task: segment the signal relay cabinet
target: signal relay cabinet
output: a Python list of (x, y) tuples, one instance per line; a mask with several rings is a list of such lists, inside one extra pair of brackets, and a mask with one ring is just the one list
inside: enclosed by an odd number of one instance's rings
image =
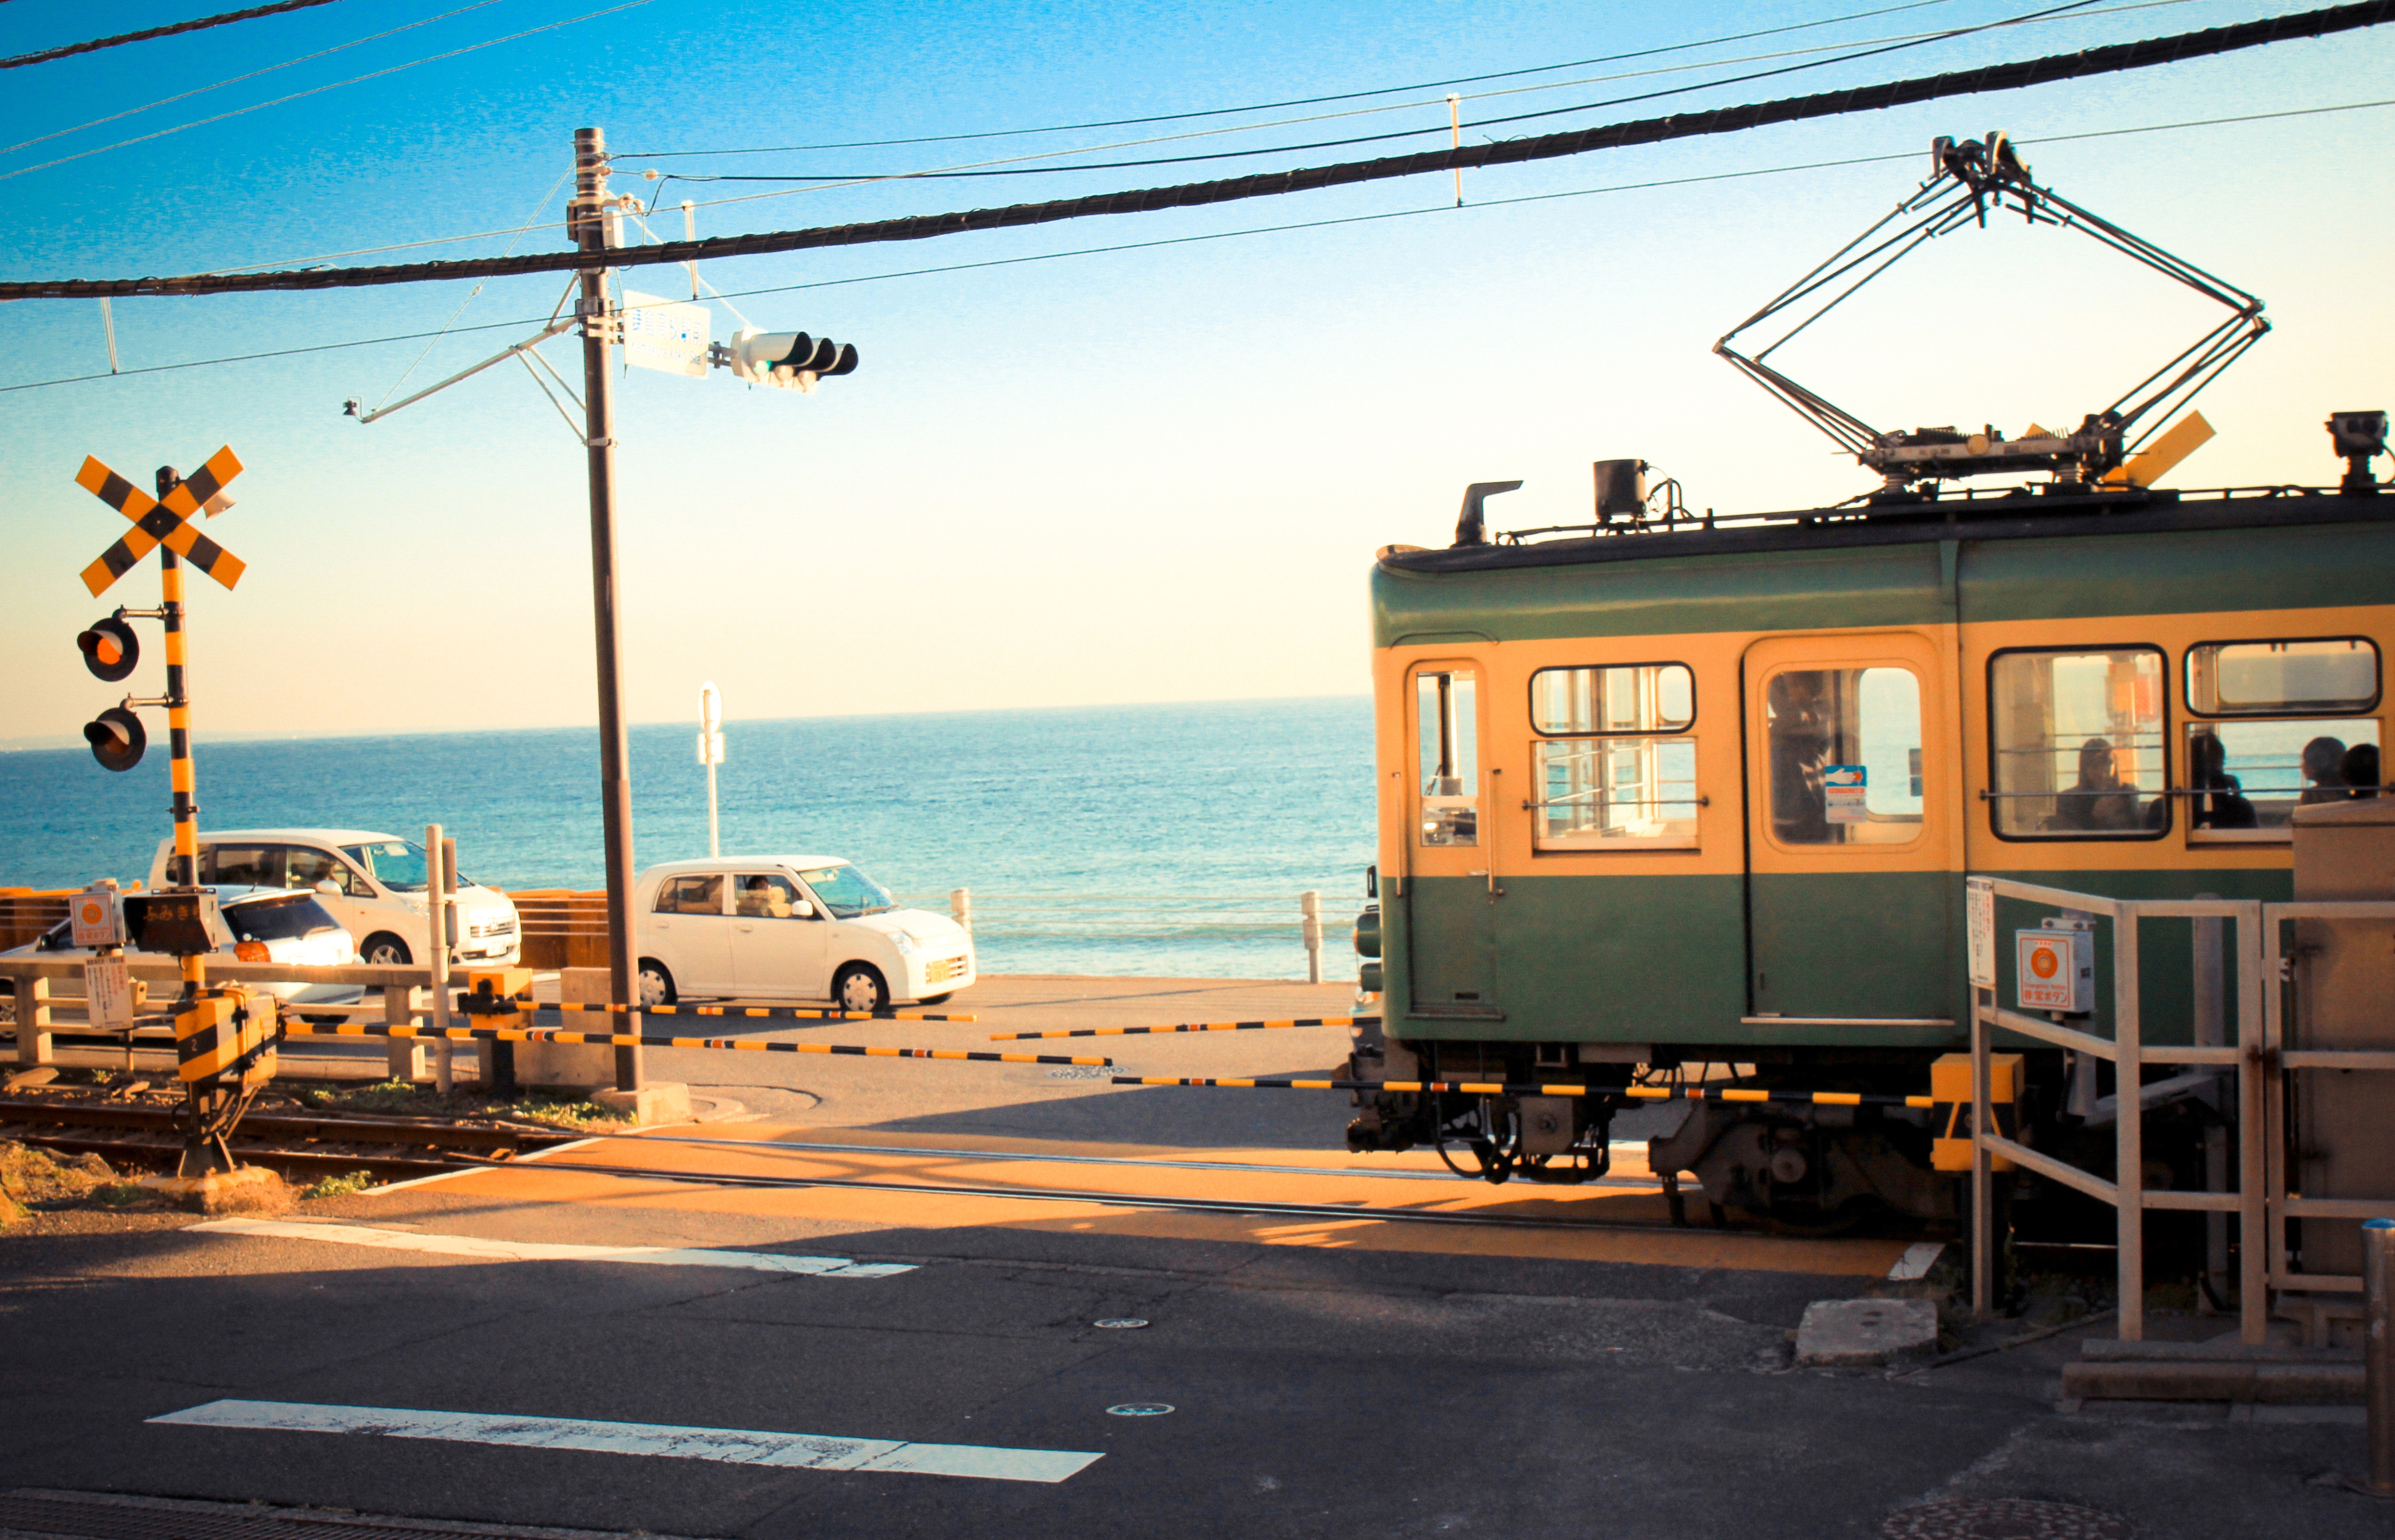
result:
[[(2295, 923), (2296, 1013), (2288, 1046), (2309, 1050), (2395, 1051), (2395, 947), (2389, 947), (2390, 922), (2305, 919)], [(2395, 1099), (2395, 1077), (2377, 1071), (2303, 1070), (2293, 1072), (2294, 1188), (2307, 1198), (2395, 1200), (2395, 1121), (2387, 1114)], [(2383, 797), (2301, 808), (2294, 817), (2294, 896), (2297, 902), (2387, 902), (2395, 899), (2395, 799)], [(2353, 1275), (2363, 1271), (2359, 1220), (2307, 1218), (2298, 1221), (2304, 1272)]]

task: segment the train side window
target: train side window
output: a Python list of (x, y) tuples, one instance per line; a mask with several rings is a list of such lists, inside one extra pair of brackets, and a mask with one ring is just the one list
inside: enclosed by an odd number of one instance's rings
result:
[(2376, 645), (2367, 638), (2349, 638), (2203, 643), (2190, 648), (2186, 655), (2187, 706), (2201, 717), (2323, 715), (2365, 711), (2376, 704), (2380, 691), (2380, 662)]
[(1581, 851), (1624, 848), (1696, 848), (1699, 842), (1695, 738), (1652, 735), (1544, 739), (1535, 744), (1540, 800), (1534, 807), (1533, 847), (1539, 851)]
[(1421, 793), (1420, 840), (1423, 846), (1475, 846), (1477, 842), (1476, 673), (1460, 668), (1420, 673), (1417, 677), (1417, 717)]
[(1903, 844), (1919, 836), (1923, 823), (1921, 692), (1918, 678), (1907, 667), (1787, 669), (1770, 677), (1766, 692), (1772, 835), (1789, 845)]
[(1542, 668), (1531, 678), (1532, 725), (1541, 735), (1550, 736), (1683, 731), (1693, 724), (1694, 690), (1692, 670), (1681, 664), (1641, 664), (1592, 667)]
[(2187, 724), (2186, 801), (2190, 843), (2283, 842), (2291, 838), (2291, 815), (2296, 806), (2349, 799), (2356, 784), (2380, 785), (2385, 778), (2378, 767), (2379, 724), (2373, 717), (2257, 721), (2205, 721)]
[(2163, 652), (2154, 647), (2001, 652), (1990, 661), (1992, 782), (1990, 817), (1999, 838), (2156, 838), (2172, 825), (2171, 799), (2165, 793), (2165, 709)]

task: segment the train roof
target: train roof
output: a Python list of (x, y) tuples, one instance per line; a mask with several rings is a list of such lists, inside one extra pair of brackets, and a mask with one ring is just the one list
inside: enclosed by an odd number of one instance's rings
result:
[(1577, 533), (1436, 549), (1385, 548), (1372, 576), (1376, 646), (1453, 640), (1929, 624), (1953, 621), (2395, 603), (2395, 498), (2290, 486), (2190, 491), (2128, 489), (2054, 494), (2028, 488), (1893, 505), (1850, 506)]

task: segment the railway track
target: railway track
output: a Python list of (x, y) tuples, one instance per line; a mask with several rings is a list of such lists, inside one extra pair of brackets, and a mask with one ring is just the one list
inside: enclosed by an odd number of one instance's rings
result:
[[(403, 1178), (493, 1165), (574, 1141), (582, 1135), (505, 1125), (457, 1124), (440, 1120), (254, 1112), (244, 1118), (231, 1147), (241, 1161), (295, 1173), (336, 1174), (364, 1170), (384, 1178)], [(170, 1108), (81, 1099), (0, 1098), (0, 1138), (66, 1153), (97, 1153), (114, 1165), (132, 1167), (171, 1166), (180, 1153), (181, 1140)]]

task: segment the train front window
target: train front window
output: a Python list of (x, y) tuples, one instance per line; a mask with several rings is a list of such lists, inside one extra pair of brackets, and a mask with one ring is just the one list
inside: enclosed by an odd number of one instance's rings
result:
[(1471, 669), (1449, 669), (1417, 675), (1417, 719), (1420, 765), (1420, 842), (1425, 846), (1474, 846), (1477, 844), (1476, 674)]
[(1694, 848), (1698, 842), (1694, 738), (1681, 736), (1695, 718), (1693, 676), (1687, 665), (1665, 663), (1539, 669), (1530, 680), (1531, 721), (1541, 739), (1534, 745), (1538, 794), (1532, 826), (1535, 850), (1579, 851), (1634, 847)]
[(2188, 707), (2202, 716), (2283, 716), (2355, 712), (2374, 706), (2379, 697), (2379, 659), (2375, 644), (2364, 637), (2324, 639), (2204, 643), (2189, 648), (2186, 657)]
[(1577, 851), (1636, 847), (1693, 848), (1698, 844), (1695, 739), (1689, 737), (1640, 736), (1540, 740), (1536, 746), (1540, 795), (1533, 823), (1534, 849), (1542, 851)]
[(2007, 838), (2150, 838), (2170, 828), (2173, 815), (2165, 787), (2164, 657), (2157, 648), (2000, 652), (1990, 664), (1992, 774), (1991, 807), (1994, 833)]
[(1531, 681), (1532, 721), (1536, 731), (1548, 736), (1679, 731), (1691, 725), (1694, 715), (1693, 674), (1685, 664), (1647, 664), (1597, 667), (1544, 668), (1534, 672)]
[(1773, 675), (1766, 685), (1766, 712), (1769, 754), (1771, 828), (1776, 840), (1786, 845), (1903, 844), (1919, 836), (1923, 823), (1921, 693), (1917, 677), (1901, 666), (1788, 670)]

